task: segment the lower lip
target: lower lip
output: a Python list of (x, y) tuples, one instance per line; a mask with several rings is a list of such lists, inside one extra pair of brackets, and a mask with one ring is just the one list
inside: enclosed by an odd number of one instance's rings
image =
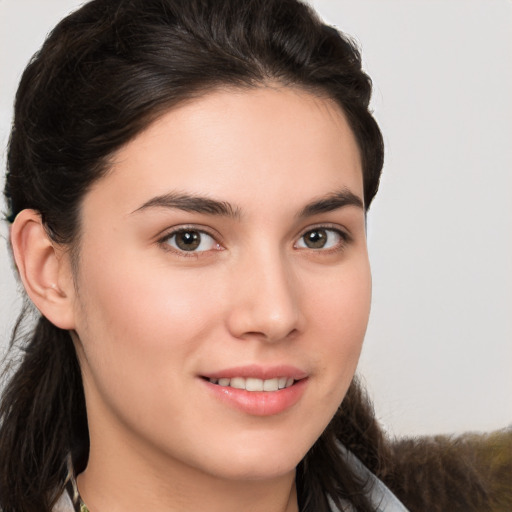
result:
[(270, 416), (279, 414), (293, 407), (300, 399), (305, 391), (308, 379), (305, 378), (295, 382), (292, 386), (277, 391), (263, 392), (253, 392), (215, 384), (203, 379), (203, 381), (210, 391), (221, 401), (234, 408), (251, 415), (258, 416)]

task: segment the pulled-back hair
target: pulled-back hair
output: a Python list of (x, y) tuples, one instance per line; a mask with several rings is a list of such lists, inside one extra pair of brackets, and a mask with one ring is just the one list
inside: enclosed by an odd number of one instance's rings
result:
[[(253, 88), (273, 84), (297, 88), (335, 100), (343, 111), (358, 143), (363, 170), (364, 202), (367, 209), (377, 191), (383, 160), (383, 138), (370, 112), (371, 79), (362, 71), (360, 54), (351, 40), (331, 27), (322, 23), (308, 6), (295, 0), (93, 0), (59, 23), (26, 68), (17, 91), (13, 126), (9, 143), (5, 195), (10, 223), (23, 208), (38, 210), (48, 234), (57, 242), (76, 249), (80, 234), (80, 202), (93, 184), (108, 172), (111, 155), (172, 107), (222, 87)], [(88, 448), (87, 420), (81, 376), (71, 336), (41, 316), (31, 334), (25, 338), (22, 360), (5, 390), (0, 411), (0, 508), (5, 512), (48, 511), (63, 487), (69, 453), (78, 473), (86, 467)], [(328, 511), (328, 496), (342, 507), (341, 500), (346, 500), (362, 512), (372, 510), (361, 483), (337, 454), (336, 443), (340, 441), (353, 452), (373, 471), (379, 474), (384, 450), (374, 416), (357, 384), (353, 383), (335, 418), (298, 467), (297, 478), (301, 511)]]

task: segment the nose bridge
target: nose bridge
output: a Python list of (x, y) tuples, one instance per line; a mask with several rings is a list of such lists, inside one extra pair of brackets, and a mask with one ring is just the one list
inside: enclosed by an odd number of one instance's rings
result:
[(300, 314), (297, 291), (297, 285), (292, 269), (283, 253), (279, 248), (260, 247), (256, 252), (251, 251), (250, 255), (241, 259), (236, 273), (233, 294), (232, 310), (229, 316), (230, 320), (230, 329), (235, 336), (242, 337), (249, 335), (258, 335), (269, 341), (276, 341), (285, 338), (299, 327)]

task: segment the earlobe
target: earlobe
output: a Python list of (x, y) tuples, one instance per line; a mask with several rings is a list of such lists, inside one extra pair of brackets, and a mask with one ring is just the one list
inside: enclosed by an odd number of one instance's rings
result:
[(40, 214), (34, 210), (25, 209), (18, 214), (11, 228), (10, 236), (15, 261), (21, 280), (28, 295), (41, 314), (58, 327), (65, 329), (74, 329), (74, 322), (73, 304), (74, 298), (74, 289), (69, 258), (65, 251), (51, 240), (42, 222)]

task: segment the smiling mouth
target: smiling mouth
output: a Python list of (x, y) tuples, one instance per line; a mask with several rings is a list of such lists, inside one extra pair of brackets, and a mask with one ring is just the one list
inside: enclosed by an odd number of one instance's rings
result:
[(263, 392), (261, 391), (273, 392), (293, 386), (296, 380), (290, 377), (279, 377), (268, 379), (262, 379), (250, 377), (249, 378), (237, 377), (231, 378), (207, 378), (208, 381), (213, 384), (224, 387), (230, 387), (236, 389), (244, 390), (252, 392)]

